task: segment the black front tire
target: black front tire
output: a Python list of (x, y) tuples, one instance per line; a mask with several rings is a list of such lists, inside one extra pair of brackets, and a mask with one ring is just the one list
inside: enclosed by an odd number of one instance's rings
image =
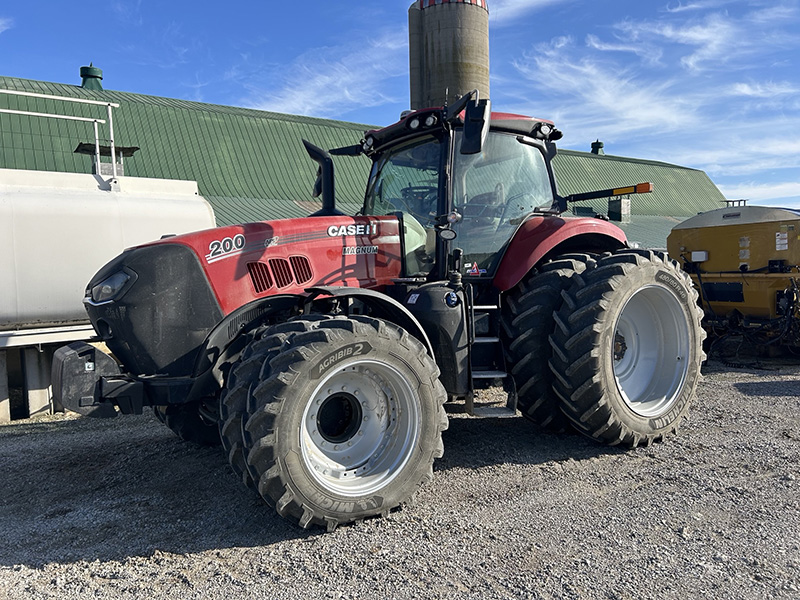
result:
[(245, 427), (251, 445), (247, 460), (261, 496), (283, 516), (306, 528), (317, 525), (333, 530), (337, 525), (387, 513), (409, 499), (421, 485), (432, 478), (433, 460), (443, 455), (442, 432), (448, 425), (443, 406), (447, 394), (438, 379), (439, 370), (421, 343), (395, 324), (376, 319), (357, 316), (313, 321), (298, 320), (306, 330), (290, 337), (271, 361), (269, 374), (253, 391), (249, 417)]
[(248, 417), (248, 406), (253, 402), (252, 393), (261, 380), (267, 378), (270, 372), (270, 361), (276, 355), (283, 344), (292, 333), (306, 330), (302, 324), (291, 321), (267, 327), (259, 328), (250, 335), (250, 339), (240, 357), (231, 369), (220, 399), (220, 409), (219, 432), (224, 452), (234, 473), (246, 485), (256, 491), (256, 485), (247, 467), (246, 458), (248, 449), (244, 437), (243, 427)]

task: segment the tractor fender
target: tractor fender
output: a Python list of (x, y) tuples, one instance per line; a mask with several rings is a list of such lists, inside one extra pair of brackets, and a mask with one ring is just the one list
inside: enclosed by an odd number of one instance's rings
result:
[(194, 383), (188, 395), (187, 401), (200, 398), (218, 389), (223, 380), (222, 365), (242, 350), (235, 345), (236, 339), (242, 339), (243, 334), (262, 324), (269, 315), (280, 312), (289, 311), (301, 307), (308, 297), (291, 293), (263, 298), (244, 305), (225, 316), (208, 334), (198, 354), (193, 371)]
[(419, 321), (404, 305), (387, 295), (374, 290), (336, 286), (319, 286), (305, 290), (315, 296), (326, 295), (338, 298), (351, 298), (356, 299), (365, 304), (371, 310), (369, 315), (389, 321), (401, 327), (424, 344), (429, 356), (434, 356), (433, 346)]
[(518, 284), (527, 273), (549, 255), (571, 252), (602, 252), (616, 250), (627, 246), (627, 239), (624, 232), (618, 227), (606, 221), (595, 218), (567, 218), (548, 216), (535, 216), (522, 223), (512, 239), (497, 271), (494, 281), (495, 287), (501, 291), (506, 291)]

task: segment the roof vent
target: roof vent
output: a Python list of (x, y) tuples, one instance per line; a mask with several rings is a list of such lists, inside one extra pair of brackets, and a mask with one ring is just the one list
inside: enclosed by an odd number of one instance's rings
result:
[(91, 62), (89, 67), (85, 66), (80, 68), (80, 75), (82, 79), (81, 87), (85, 89), (96, 91), (102, 91), (103, 89), (102, 85), (103, 73), (101, 69), (93, 67)]
[(598, 155), (605, 155), (604, 148), (604, 143), (598, 140), (597, 140), (591, 144), (591, 153)]

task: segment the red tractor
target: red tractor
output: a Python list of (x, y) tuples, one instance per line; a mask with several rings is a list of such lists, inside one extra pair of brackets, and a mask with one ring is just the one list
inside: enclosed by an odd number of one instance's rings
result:
[(662, 253), (628, 248), (624, 232), (602, 218), (561, 218), (569, 201), (650, 191), (649, 184), (564, 197), (558, 194), (551, 165), (561, 133), (549, 121), (489, 112), (489, 103), (472, 92), (451, 107), (414, 111), (389, 127), (367, 132), (359, 145), (330, 151), (335, 154), (365, 154), (373, 160), (362, 210), (355, 216), (344, 216), (335, 208), (331, 154), (304, 142), (319, 169), (315, 191), (322, 195), (322, 209), (309, 217), (230, 226), (164, 239), (127, 250), (100, 270), (88, 285), (84, 302), (98, 337), (114, 355), (78, 342), (59, 349), (54, 362), (55, 401), (84, 415), (140, 414), (147, 405), (183, 439), (207, 444), (222, 443), (234, 471), (282, 515), (303, 525), (328, 527), (390, 512), (432, 477), (432, 462), (443, 454), (442, 433), (447, 427), (446, 402), (463, 401), (471, 413), (474, 390), (501, 385), (508, 391), (509, 405), (537, 424), (558, 430), (569, 427), (607, 444), (647, 445), (677, 431), (693, 397), (703, 359), (701, 317), (691, 280)]

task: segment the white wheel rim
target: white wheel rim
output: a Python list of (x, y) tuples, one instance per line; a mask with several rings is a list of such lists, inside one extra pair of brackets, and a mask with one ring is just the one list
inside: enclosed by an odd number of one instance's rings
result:
[(379, 361), (361, 360), (349, 363), (326, 375), (317, 386), (304, 412), (300, 443), (303, 460), (314, 479), (327, 490), (345, 496), (358, 496), (374, 493), (389, 484), (401, 471), (410, 458), (420, 435), (421, 417), (415, 392), (404, 375), (391, 365)]
[(638, 291), (627, 301), (617, 321), (611, 347), (612, 361), (617, 387), (628, 407), (635, 413), (643, 417), (657, 417), (669, 411), (679, 396), (686, 378), (690, 362), (691, 339), (689, 327), (681, 302), (673, 293), (658, 286), (646, 286)]

